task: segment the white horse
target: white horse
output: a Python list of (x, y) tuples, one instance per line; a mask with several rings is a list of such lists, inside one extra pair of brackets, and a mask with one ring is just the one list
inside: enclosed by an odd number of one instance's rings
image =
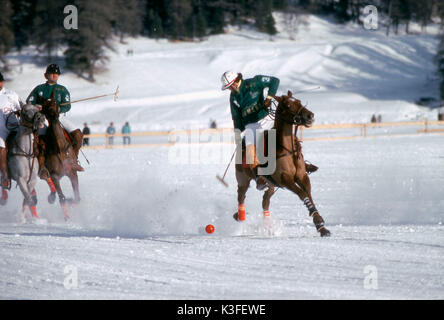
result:
[(45, 117), (39, 112), (41, 107), (38, 105), (27, 104), (22, 107), (20, 115), (19, 127), (16, 136), (11, 142), (8, 148), (8, 166), (11, 178), (16, 181), (24, 197), (23, 206), (24, 211), (25, 206), (29, 207), (31, 213), (34, 217), (38, 218), (36, 210), (37, 198), (35, 190), (39, 168), (38, 162), (35, 158), (33, 149), (35, 134), (44, 123)]

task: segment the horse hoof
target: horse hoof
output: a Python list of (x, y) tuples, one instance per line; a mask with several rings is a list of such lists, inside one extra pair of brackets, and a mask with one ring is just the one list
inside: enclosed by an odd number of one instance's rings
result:
[(324, 227), (323, 227), (317, 231), (321, 232), (320, 233), (321, 237), (330, 237), (331, 235), (330, 231)]
[(80, 203), (80, 199), (76, 199), (68, 198), (70, 199), (66, 199), (66, 201), (68, 205), (73, 207), (74, 206), (78, 205)]
[(242, 216), (240, 218), (238, 212), (235, 212), (233, 215), (234, 220), (239, 221), (239, 222), (244, 221), (246, 217), (245, 214)]
[(48, 201), (51, 205), (52, 204), (55, 202), (56, 198), (56, 193), (50, 193), (50, 195), (48, 197)]

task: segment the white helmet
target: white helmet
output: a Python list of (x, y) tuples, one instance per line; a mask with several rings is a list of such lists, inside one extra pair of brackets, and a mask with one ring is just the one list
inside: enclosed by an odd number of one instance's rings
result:
[(231, 71), (227, 71), (222, 75), (221, 79), (222, 85), (222, 90), (226, 90), (227, 89), (234, 83), (238, 76), (238, 73)]

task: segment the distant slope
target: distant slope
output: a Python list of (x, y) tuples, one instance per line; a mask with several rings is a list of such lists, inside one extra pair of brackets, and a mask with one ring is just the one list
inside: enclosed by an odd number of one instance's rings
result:
[[(220, 74), (229, 69), (242, 72), (246, 78), (258, 74), (273, 74), (281, 79), (280, 93), (285, 93), (289, 89), (296, 91), (320, 86), (322, 89), (296, 94), (315, 113), (318, 123), (335, 122), (367, 122), (373, 113), (383, 114), (383, 121), (393, 121), (424, 118), (436, 119), (436, 112), (416, 106), (413, 102), (421, 96), (436, 96), (438, 82), (434, 78), (435, 67), (433, 63), (437, 42), (433, 34), (421, 35), (406, 35), (386, 37), (383, 31), (369, 31), (354, 25), (338, 25), (315, 16), (308, 16), (309, 26), (300, 30), (295, 41), (290, 41), (279, 16), (276, 15), (280, 32), (271, 42), (268, 36), (248, 29), (230, 28), (225, 35), (213, 36), (201, 43), (171, 43), (164, 40), (158, 41), (145, 38), (129, 39), (125, 45), (115, 42), (115, 52), (109, 52), (110, 62), (106, 70), (97, 75), (97, 83), (90, 83), (68, 72), (62, 75), (60, 82), (70, 88), (73, 100), (113, 92), (120, 85), (120, 100), (116, 103), (110, 98), (75, 104), (69, 116), (80, 125), (84, 120), (92, 124), (93, 132), (101, 132), (111, 120), (119, 126), (125, 121), (130, 121), (134, 130), (152, 130), (208, 126), (210, 118), (216, 119), (220, 126), (232, 126), (228, 105), (228, 93), (220, 91)], [(44, 66), (36, 66), (30, 56), (33, 52), (32, 48), (28, 48), (20, 54), (14, 53), (9, 56), (12, 60), (21, 65), (22, 73), (16, 73), (14, 80), (6, 85), (15, 90), (25, 99), (34, 86), (43, 82)], [(127, 49), (132, 49), (135, 55), (127, 56)]]

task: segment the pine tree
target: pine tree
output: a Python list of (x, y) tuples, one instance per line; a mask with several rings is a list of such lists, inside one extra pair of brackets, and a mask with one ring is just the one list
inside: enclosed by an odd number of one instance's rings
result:
[(192, 12), (191, 0), (167, 0), (166, 3), (166, 11), (168, 15), (167, 22), (167, 31), (170, 36), (174, 39), (180, 39), (186, 36), (186, 23), (190, 16)]
[(35, 17), (35, 8), (37, 0), (16, 0), (12, 2), (14, 13), (12, 18), (13, 26), (15, 41), (15, 45), (20, 52), (22, 47), (28, 45), (29, 43), (32, 32), (33, 21)]
[(411, 4), (412, 6), (412, 11), (416, 17), (416, 21), (421, 25), (421, 29), (423, 33), (424, 31), (425, 33), (427, 25), (430, 23), (432, 15), (434, 3), (436, 1), (432, 0), (424, 0), (420, 3), (414, 0)]
[(273, 9), (278, 10), (282, 10), (286, 9), (287, 5), (288, 5), (286, 0), (273, 0)]
[(265, 16), (266, 14), (265, 21), (265, 32), (271, 36), (276, 34), (277, 32), (275, 25), (275, 21), (273, 17), (272, 12), (273, 7), (272, 4), (272, 0), (265, 0), (264, 7), (265, 5)]
[(255, 27), (260, 31), (265, 32), (270, 35), (273, 35), (277, 33), (275, 26), (275, 21), (272, 15), (273, 4), (272, 0), (261, 0), (256, 2), (255, 21)]
[(64, 17), (63, 10), (68, 0), (37, 0), (35, 12), (36, 17), (34, 21), (32, 36), (32, 42), (35, 43), (40, 53), (46, 52), (47, 61), (51, 62), (56, 54), (56, 50), (60, 47), (64, 39), (64, 32), (63, 21)]
[(14, 36), (12, 28), (12, 17), (13, 13), (11, 1), (9, 0), (0, 0), (0, 36), (0, 61), (2, 62), (3, 68), (6, 72), (8, 69), (7, 62), (4, 56), (10, 51), (14, 44)]
[(113, 22), (114, 32), (120, 37), (120, 42), (123, 43), (124, 36), (135, 36), (141, 33), (142, 29), (143, 18), (142, 13), (143, 13), (142, 4), (139, 0), (114, 0), (115, 2), (113, 7), (114, 9), (114, 17)]
[(437, 52), (436, 58), (438, 75), (439, 75), (441, 81), (440, 88), (440, 96), (442, 104), (444, 101), (444, 29), (442, 29), (439, 35), (440, 40)]
[(266, 17), (265, 4), (265, 0), (257, 0), (256, 3), (255, 20), (255, 27), (260, 31), (265, 31), (265, 23)]
[(148, 36), (157, 39), (161, 38), (164, 36), (164, 32), (163, 28), (162, 21), (158, 13), (158, 12), (153, 9), (150, 9), (148, 13), (145, 25), (145, 27), (147, 31)]
[(105, 53), (106, 48), (112, 49), (110, 42), (112, 31), (111, 23), (113, 18), (113, 8), (109, 5), (109, 1), (105, 0), (97, 0), (93, 1), (87, 0), (75, 0), (74, 5), (78, 8), (79, 22), (79, 26), (77, 30), (66, 30), (66, 39), (68, 46), (65, 53), (67, 67), (74, 72), (81, 76), (85, 76), (90, 81), (95, 81), (94, 76), (98, 64), (106, 62), (108, 58)]
[(196, 16), (196, 32), (195, 36), (196, 36), (199, 38), (205, 37), (207, 28), (207, 23), (205, 17), (204, 13), (203, 15), (203, 10), (199, 10)]
[(444, 1), (440, 0), (436, 0), (436, 13), (439, 18), (440, 18), (441, 22), (441, 29), (443, 29), (444, 27)]
[(288, 32), (290, 40), (295, 40), (295, 37), (301, 25), (308, 25), (309, 23), (306, 19), (303, 14), (305, 10), (299, 6), (293, 5), (288, 5), (285, 10), (284, 13), (284, 22), (285, 30)]
[(348, 12), (349, 4), (349, 0), (339, 0), (335, 9), (335, 16), (338, 22), (340, 23), (344, 23), (349, 21), (350, 20), (350, 16)]
[(211, 34), (218, 34), (224, 32), (225, 22), (225, 16), (227, 8), (229, 4), (228, 2), (219, 0), (206, 0), (203, 5), (203, 9), (206, 13), (207, 26), (209, 29)]

